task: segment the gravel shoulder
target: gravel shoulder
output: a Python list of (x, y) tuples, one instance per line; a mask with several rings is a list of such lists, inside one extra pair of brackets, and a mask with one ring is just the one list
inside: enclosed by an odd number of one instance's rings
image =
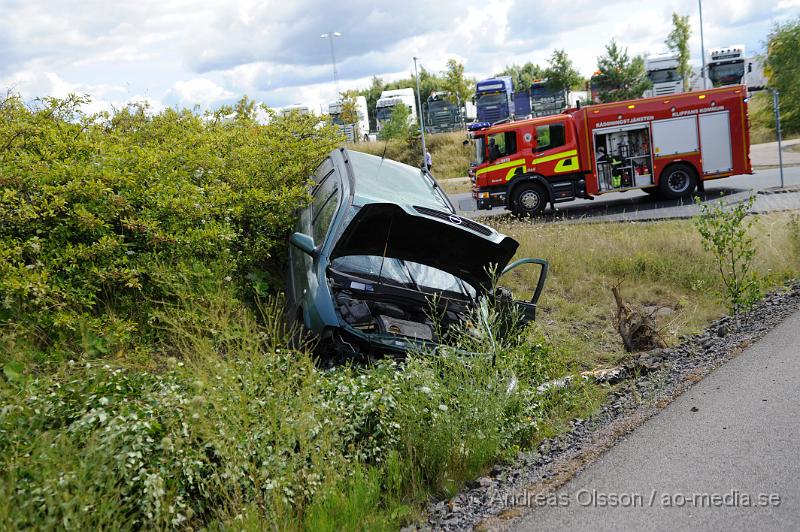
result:
[(800, 281), (784, 291), (769, 294), (755, 307), (748, 320), (732, 333), (732, 319), (725, 317), (711, 324), (702, 334), (688, 338), (676, 347), (643, 354), (627, 369), (632, 377), (625, 381), (596, 415), (589, 419), (575, 419), (569, 432), (544, 442), (537, 449), (520, 453), (512, 463), (493, 467), (487, 476), (474, 480), (468, 488), (447, 501), (439, 501), (430, 505), (427, 522), (419, 525), (422, 529), (465, 530), (474, 528), (496, 530), (507, 528), (527, 513), (531, 498), (554, 493), (587, 465), (595, 460), (645, 421), (662, 410), (711, 371), (733, 358), (800, 309)]

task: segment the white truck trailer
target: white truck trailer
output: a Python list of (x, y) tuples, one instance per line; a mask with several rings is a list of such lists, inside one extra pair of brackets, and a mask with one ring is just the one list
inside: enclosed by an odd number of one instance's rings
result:
[(358, 120), (354, 123), (345, 123), (341, 117), (341, 108), (342, 100), (338, 99), (330, 103), (328, 107), (328, 113), (332, 124), (339, 126), (340, 131), (344, 134), (348, 142), (357, 142), (367, 139), (369, 132), (369, 122), (367, 110), (368, 110), (366, 98), (363, 96), (358, 96), (356, 100), (356, 108)]

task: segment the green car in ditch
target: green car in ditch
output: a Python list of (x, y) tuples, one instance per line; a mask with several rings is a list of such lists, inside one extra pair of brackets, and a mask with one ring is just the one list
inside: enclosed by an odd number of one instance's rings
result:
[[(315, 172), (311, 204), (300, 212), (295, 232), (290, 237), (286, 293), (287, 318), (318, 339), (320, 351), (348, 354), (402, 353), (414, 348), (426, 347), (433, 348), (447, 343), (447, 330), (461, 322), (483, 297), (496, 295), (493, 272), (505, 273), (524, 265), (534, 265), (539, 275), (532, 298), (526, 301), (515, 301), (524, 320), (534, 319), (536, 306), (547, 275), (548, 263), (541, 259), (521, 259), (509, 264), (519, 245), (515, 240), (475, 221), (458, 216), (454, 207), (433, 177), (426, 171), (390, 160), (342, 148), (332, 151)], [(430, 319), (433, 310), (441, 321), (434, 327)]]

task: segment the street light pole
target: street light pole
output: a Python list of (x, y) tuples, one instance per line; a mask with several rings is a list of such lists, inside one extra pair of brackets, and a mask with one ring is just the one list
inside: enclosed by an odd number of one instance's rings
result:
[(782, 155), (782, 137), (780, 121), (779, 98), (779, 92), (777, 89), (773, 89), (773, 101), (775, 118), (779, 160), (781, 188), (784, 188), (784, 177)]
[(420, 126), (422, 150), (423, 164), (427, 171), (427, 154), (424, 129), (424, 114), (421, 102), (421, 95), (419, 81), (419, 77), (417, 69), (417, 57), (414, 57), (415, 74), (417, 93), (418, 106), (419, 112)]
[(707, 90), (706, 69), (705, 59), (704, 42), (703, 29), (702, 6), (702, 0), (698, 0), (699, 6), (700, 29), (701, 47), (701, 61), (702, 59), (701, 75), (703, 82), (703, 88)]
[(335, 55), (334, 46), (334, 38), (342, 35), (340, 32), (332, 31), (320, 35), (321, 38), (328, 38), (330, 43), (330, 47), (331, 57), (333, 69), (333, 75), (336, 88), (337, 98), (338, 100), (340, 94), (339, 89), (338, 75), (337, 71)]

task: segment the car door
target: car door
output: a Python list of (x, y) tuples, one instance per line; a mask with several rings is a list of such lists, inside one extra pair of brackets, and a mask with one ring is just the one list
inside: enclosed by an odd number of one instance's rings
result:
[(538, 278), (533, 293), (529, 299), (514, 300), (514, 303), (519, 311), (523, 323), (534, 320), (536, 315), (536, 310), (547, 276), (549, 269), (549, 265), (548, 261), (538, 258), (524, 258), (516, 261), (505, 267), (500, 276), (500, 282), (502, 283), (504, 278), (508, 281), (510, 276), (519, 276), (518, 280), (524, 283), (525, 275), (524, 270), (534, 267), (534, 274), (538, 273)]

